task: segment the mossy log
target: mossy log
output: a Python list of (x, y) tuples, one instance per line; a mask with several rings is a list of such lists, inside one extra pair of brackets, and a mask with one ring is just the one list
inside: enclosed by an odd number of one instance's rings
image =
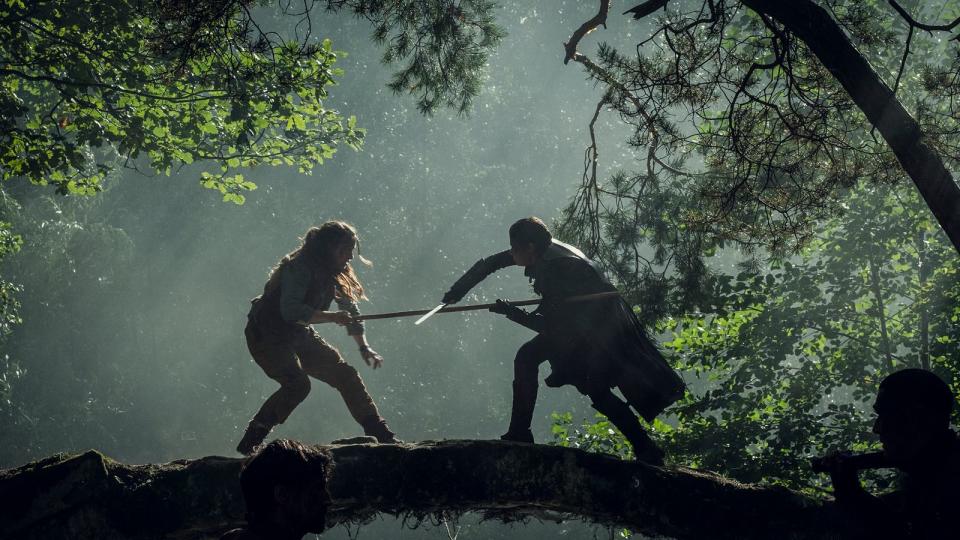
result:
[[(559, 519), (582, 518), (650, 534), (677, 538), (798, 539), (841, 538), (836, 532), (838, 519), (831, 507), (782, 488), (745, 485), (715, 475), (678, 467), (659, 468), (568, 448), (495, 441), (446, 441), (396, 445), (356, 444), (322, 446), (333, 457), (327, 483), (331, 504), (318, 503), (317, 510), (326, 514), (328, 526), (384, 513), (422, 516), (435, 513), (484, 512), (496, 516), (549, 515)], [(91, 450), (81, 455), (59, 455), (15, 469), (0, 471), (0, 538), (37, 539), (183, 539), (218, 538), (223, 531), (244, 525), (244, 504), (238, 479), (243, 459), (214, 457), (147, 465), (125, 465)]]

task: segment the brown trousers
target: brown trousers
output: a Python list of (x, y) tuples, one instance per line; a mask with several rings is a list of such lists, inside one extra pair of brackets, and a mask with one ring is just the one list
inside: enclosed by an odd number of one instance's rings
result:
[(356, 369), (345, 362), (339, 352), (320, 337), (311, 327), (291, 339), (283, 340), (261, 334), (255, 325), (248, 324), (245, 331), (248, 348), (254, 360), (269, 377), (281, 384), (280, 388), (269, 397), (252, 420), (269, 427), (283, 423), (300, 402), (304, 400), (309, 393), (311, 385), (309, 376), (322, 381), (339, 391), (351, 415), (360, 425), (365, 426), (380, 420), (379, 412)]

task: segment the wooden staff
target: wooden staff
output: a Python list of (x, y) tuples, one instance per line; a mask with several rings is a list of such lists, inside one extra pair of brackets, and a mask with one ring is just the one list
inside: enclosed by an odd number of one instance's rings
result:
[[(354, 319), (364, 321), (369, 320), (395, 318), (423, 315), (432, 310), (426, 309), (421, 310), (401, 311), (396, 312), (362, 315)], [(610, 298), (618, 296), (619, 292), (615, 291), (568, 297), (563, 302), (578, 302)], [(436, 312), (438, 313), (445, 313), (488, 309), (496, 305), (495, 303), (480, 304), (450, 307), (445, 307)], [(533, 299), (524, 301), (512, 302), (508, 302), (514, 306), (523, 306), (541, 303), (542, 299)]]

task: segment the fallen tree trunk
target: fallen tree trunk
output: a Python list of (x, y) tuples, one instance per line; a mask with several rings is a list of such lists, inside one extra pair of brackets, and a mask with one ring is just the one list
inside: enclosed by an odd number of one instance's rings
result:
[[(838, 538), (838, 518), (831, 508), (783, 488), (744, 485), (715, 475), (682, 468), (659, 468), (567, 448), (494, 441), (447, 441), (400, 445), (355, 444), (320, 447), (333, 458), (326, 485), (331, 499), (329, 505), (317, 502), (317, 511), (325, 511), (328, 526), (384, 513), (423, 516), (478, 511), (497, 517), (530, 515), (589, 519), (603, 524), (623, 526), (639, 532), (677, 538), (800, 539)], [(238, 479), (243, 459), (213, 457), (155, 465), (124, 465), (93, 451), (79, 455), (59, 455), (0, 473), (0, 537), (24, 539), (217, 538), (223, 531), (244, 525), (244, 505)]]

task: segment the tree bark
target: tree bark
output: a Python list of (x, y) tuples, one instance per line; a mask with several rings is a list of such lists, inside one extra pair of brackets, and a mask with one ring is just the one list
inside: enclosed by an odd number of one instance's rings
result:
[[(381, 513), (425, 516), (435, 513), (478, 511), (501, 517), (529, 515), (587, 519), (650, 534), (676, 538), (799, 539), (841, 538), (839, 518), (832, 507), (782, 488), (741, 484), (719, 476), (684, 468), (659, 468), (568, 448), (497, 441), (448, 441), (398, 445), (354, 444), (321, 447), (333, 457), (326, 486), (332, 501), (327, 506), (318, 501), (315, 508), (325, 512), (328, 526)], [(223, 531), (244, 525), (244, 506), (238, 480), (243, 459), (212, 457), (154, 465), (124, 465), (93, 451), (78, 455), (61, 455), (0, 473), (0, 537), (27, 540), (88, 539), (217, 538)]]
[(755, 11), (772, 17), (803, 41), (845, 89), (851, 98), (885, 139), (956, 249), (960, 254), (960, 189), (937, 152), (926, 142), (920, 126), (899, 101), (894, 93), (858, 50), (832, 17), (822, 8), (810, 0), (741, 0), (742, 3)]
[(890, 370), (893, 371), (896, 366), (892, 351), (892, 347), (887, 325), (887, 317), (886, 313), (887, 309), (883, 296), (880, 273), (880, 264), (874, 258), (875, 254), (871, 254), (868, 262), (870, 277), (870, 289), (873, 295), (880, 332), (881, 350), (882, 350)]
[(918, 284), (915, 303), (918, 307), (919, 313), (919, 338), (918, 364), (921, 369), (930, 370), (929, 351), (929, 296), (927, 288), (930, 263), (927, 259), (926, 240), (926, 233), (922, 230), (917, 233), (916, 239), (918, 264)]

